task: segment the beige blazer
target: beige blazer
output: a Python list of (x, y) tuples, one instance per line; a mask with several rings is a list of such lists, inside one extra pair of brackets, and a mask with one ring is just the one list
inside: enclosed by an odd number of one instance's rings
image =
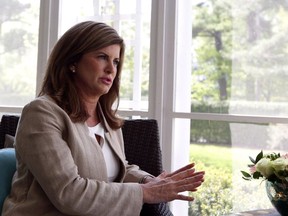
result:
[(86, 123), (73, 123), (67, 114), (49, 98), (45, 96), (35, 99), (35, 100), (24, 107), (19, 123), (15, 140), (16, 155), (18, 162), (18, 168), (13, 181), (11, 193), (4, 203), (2, 216), (43, 216), (85, 215), (106, 216), (138, 216), (142, 207), (142, 202), (143, 196), (141, 187), (138, 183), (140, 179), (149, 174), (140, 170), (138, 166), (133, 165), (129, 165), (125, 159), (122, 133), (121, 129), (117, 130), (112, 130), (104, 119), (105, 137), (119, 160), (120, 166), (120, 172), (116, 182), (108, 183), (107, 171), (101, 148), (96, 140), (89, 136), (89, 130)]

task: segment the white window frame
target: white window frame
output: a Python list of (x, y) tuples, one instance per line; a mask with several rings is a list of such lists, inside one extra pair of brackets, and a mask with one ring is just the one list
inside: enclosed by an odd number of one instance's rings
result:
[(36, 89), (36, 96), (40, 91), (41, 85), (43, 80), (49, 55), (54, 45), (58, 39), (59, 25), (58, 26), (59, 20), (59, 0), (41, 0), (40, 5), (39, 29), (38, 50), (37, 72)]
[[(139, 116), (156, 119), (159, 125), (160, 139), (162, 146), (163, 166), (165, 170), (170, 171), (174, 170), (189, 160), (189, 152), (185, 146), (179, 152), (175, 145), (176, 141), (181, 143), (189, 141), (189, 124), (184, 125), (175, 124), (175, 119), (223, 121), (229, 122), (250, 123), (288, 123), (288, 117), (274, 117), (246, 115), (221, 114), (199, 113), (190, 113), (190, 102), (189, 109), (179, 112), (175, 112), (175, 97), (180, 97), (180, 94), (175, 93), (175, 88), (177, 85), (177, 74), (181, 65), (186, 65), (178, 59), (180, 55), (186, 55), (176, 52), (182, 44), (177, 41), (179, 32), (184, 31), (183, 20), (185, 16), (180, 16), (186, 13), (192, 12), (189, 5), (193, 4), (191, 0), (152, 0), (151, 42), (150, 51), (149, 99), (149, 107), (148, 111), (135, 110), (131, 111), (120, 110), (119, 113), (128, 116)], [(39, 39), (36, 94), (37, 95), (40, 89), (49, 53), (58, 38), (59, 5), (61, 0), (41, 0), (40, 9), (40, 18)], [(173, 202), (171, 206), (172, 210), (175, 215), (188, 215), (188, 204), (185, 202)], [(23, 107), (10, 107), (0, 106), (0, 113), (21, 113)], [(192, 27), (186, 26), (188, 30)], [(187, 102), (187, 94), (185, 98)]]

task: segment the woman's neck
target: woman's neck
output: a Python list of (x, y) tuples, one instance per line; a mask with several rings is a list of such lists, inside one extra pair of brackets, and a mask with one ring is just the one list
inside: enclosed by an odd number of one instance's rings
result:
[(89, 115), (88, 120), (87, 118), (86, 122), (88, 126), (93, 126), (97, 125), (100, 121), (98, 114), (97, 109), (98, 100), (84, 100), (84, 103), (87, 111)]

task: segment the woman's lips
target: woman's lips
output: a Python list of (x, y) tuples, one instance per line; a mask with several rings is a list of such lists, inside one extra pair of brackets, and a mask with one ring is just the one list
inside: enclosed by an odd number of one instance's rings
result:
[(103, 82), (101, 83), (103, 83), (107, 85), (110, 85), (112, 83), (112, 79), (105, 77), (99, 79)]

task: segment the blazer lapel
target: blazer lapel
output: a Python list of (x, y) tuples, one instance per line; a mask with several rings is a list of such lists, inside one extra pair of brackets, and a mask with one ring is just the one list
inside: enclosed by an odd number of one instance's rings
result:
[(110, 147), (114, 153), (117, 158), (119, 159), (120, 165), (120, 171), (119, 175), (121, 179), (124, 177), (125, 173), (125, 163), (126, 159), (125, 158), (124, 149), (121, 149), (121, 143), (119, 142), (123, 142), (123, 140), (121, 136), (117, 133), (121, 133), (121, 129), (120, 132), (116, 132), (115, 130), (111, 129), (105, 118), (104, 113), (103, 115), (102, 109), (100, 104), (97, 104), (100, 106), (97, 106), (102, 117), (104, 129), (105, 131), (105, 138), (107, 141), (107, 143)]

